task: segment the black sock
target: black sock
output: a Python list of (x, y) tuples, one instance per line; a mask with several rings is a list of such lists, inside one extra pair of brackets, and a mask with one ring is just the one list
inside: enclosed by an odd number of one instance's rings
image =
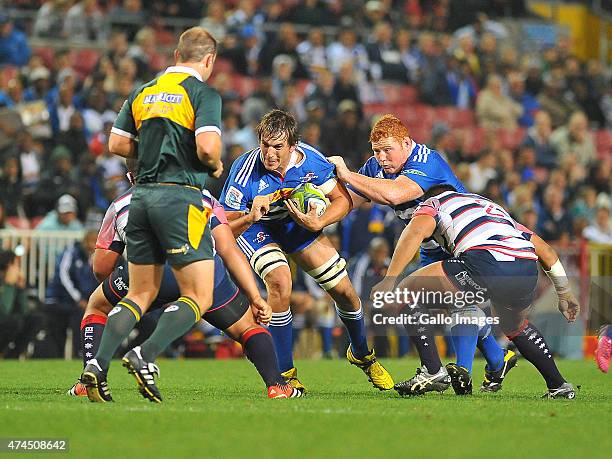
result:
[(80, 328), (81, 334), (81, 349), (83, 361), (83, 366), (86, 366), (87, 362), (95, 356), (98, 350), (104, 329), (107, 321), (107, 317), (99, 314), (90, 314), (82, 319)]
[(240, 339), (246, 356), (253, 363), (267, 387), (284, 383), (284, 379), (281, 377), (274, 346), (273, 340), (269, 332), (262, 327), (258, 327), (249, 330), (242, 335)]
[[(438, 372), (442, 365), (437, 348), (432, 326), (427, 324), (421, 324), (419, 323), (411, 324), (406, 323), (405, 328), (420, 357), (421, 365), (426, 367), (429, 374), (434, 374)], [(403, 311), (409, 314), (417, 320), (422, 313), (421, 311), (407, 308)]]
[(515, 334), (508, 336), (514, 343), (523, 357), (535, 366), (544, 378), (549, 389), (554, 389), (560, 387), (565, 381), (561, 375), (557, 367), (553, 357), (544, 338), (537, 328), (529, 322), (525, 321), (522, 329)]

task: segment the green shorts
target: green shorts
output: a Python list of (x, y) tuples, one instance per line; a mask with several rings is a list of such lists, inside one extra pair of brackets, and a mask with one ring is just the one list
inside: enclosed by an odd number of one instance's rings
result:
[(213, 259), (213, 246), (209, 221), (212, 210), (203, 206), (202, 192), (194, 188), (180, 185), (142, 184), (134, 188), (130, 204), (128, 222), (126, 227), (127, 253), (128, 261), (135, 264), (163, 264), (166, 260), (172, 265), (182, 265), (202, 260)]

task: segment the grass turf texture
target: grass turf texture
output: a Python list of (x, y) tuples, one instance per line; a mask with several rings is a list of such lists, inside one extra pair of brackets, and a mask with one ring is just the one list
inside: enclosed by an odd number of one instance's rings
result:
[[(393, 391), (382, 393), (371, 387), (360, 370), (341, 360), (297, 362), (301, 379), (310, 391), (305, 399), (271, 401), (266, 398), (262, 383), (252, 366), (246, 361), (183, 360), (179, 361), (159, 360), (162, 376), (158, 384), (166, 401), (161, 405), (153, 404), (141, 398), (132, 379), (116, 360), (112, 364), (109, 381), (115, 404), (93, 404), (84, 399), (74, 399), (64, 395), (81, 371), (78, 361), (0, 361), (0, 437), (64, 437), (70, 440), (70, 457), (154, 457), (411, 457), (437, 456), (446, 457), (608, 457), (611, 450), (612, 392), (611, 376), (599, 373), (591, 361), (560, 361), (560, 369), (568, 379), (583, 386), (575, 400), (539, 400), (545, 389), (544, 382), (530, 364), (524, 360), (510, 373), (502, 391), (496, 394), (475, 393), (472, 397), (456, 397), (451, 388), (442, 395), (432, 393), (416, 398), (401, 398)], [(413, 375), (417, 361), (410, 359), (383, 361), (397, 381)], [(474, 368), (479, 386), (484, 361), (477, 361)]]

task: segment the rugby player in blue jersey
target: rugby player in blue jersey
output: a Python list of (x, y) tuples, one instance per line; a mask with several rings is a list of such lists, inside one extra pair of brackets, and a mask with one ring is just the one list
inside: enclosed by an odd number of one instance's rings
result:
[[(303, 391), (304, 387), (298, 379), (292, 356), (292, 317), (289, 304), (292, 287), (291, 274), (287, 258), (287, 254), (335, 300), (337, 313), (347, 329), (351, 344), (346, 351), (349, 362), (361, 368), (375, 387), (381, 390), (393, 389), (393, 380), (368, 345), (361, 303), (348, 277), (345, 262), (322, 231), (324, 227), (341, 219), (351, 210), (351, 200), (343, 184), (338, 182), (334, 173), (334, 166), (316, 149), (298, 140), (297, 124), (293, 116), (281, 110), (272, 110), (263, 117), (257, 128), (259, 147), (242, 155), (234, 161), (220, 199), (225, 208), (234, 234), (240, 234), (237, 243), (249, 259), (252, 267), (265, 283), (268, 295), (267, 300), (273, 310), (269, 328), (274, 340), (280, 369), (288, 382)], [(320, 217), (312, 206), (307, 213), (301, 212), (288, 198), (294, 190), (307, 182), (316, 185), (331, 202)]]
[[(411, 139), (407, 127), (395, 116), (388, 114), (380, 118), (371, 129), (370, 140), (374, 155), (368, 159), (358, 172), (350, 171), (341, 157), (335, 156), (327, 159), (336, 166), (336, 173), (339, 179), (347, 184), (354, 208), (369, 200), (381, 204), (391, 206), (403, 223), (408, 224), (424, 193), (432, 187), (445, 184), (450, 185), (459, 192), (466, 192), (465, 188), (439, 153)], [(500, 390), (502, 380), (516, 362), (516, 355), (510, 351), (503, 352), (492, 335), (479, 337), (477, 327), (458, 326), (451, 330), (453, 342), (457, 356), (457, 364), (448, 365), (453, 377), (453, 387), (458, 395), (472, 392), (471, 369), (476, 345), (481, 350), (487, 361), (484, 380), (481, 389), (487, 391)], [(425, 391), (448, 386), (451, 380), (447, 370), (440, 361), (431, 325), (407, 325), (406, 329), (421, 359), (422, 366), (416, 376)], [(421, 265), (425, 266), (449, 257), (434, 240), (423, 242), (420, 252)], [(475, 312), (474, 307), (464, 308), (458, 313), (469, 315)]]

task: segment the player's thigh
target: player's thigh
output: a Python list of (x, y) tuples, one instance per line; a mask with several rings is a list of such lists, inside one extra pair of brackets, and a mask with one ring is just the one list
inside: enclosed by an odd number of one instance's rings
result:
[(128, 266), (130, 283), (126, 297), (138, 304), (144, 313), (155, 299), (157, 297), (163, 272), (163, 265), (157, 264), (137, 264), (130, 262)]
[(160, 185), (153, 189), (148, 208), (148, 215), (155, 232), (156, 237), (163, 249), (166, 260), (173, 266), (184, 266), (188, 264), (213, 258), (213, 245), (209, 221), (211, 210), (203, 205), (202, 195), (199, 190), (183, 186), (166, 186)]
[(164, 252), (155, 234), (153, 224), (150, 220), (149, 215), (149, 208), (151, 204), (151, 198), (148, 187), (144, 186), (137, 186), (134, 190), (132, 198), (130, 202), (130, 211), (126, 231), (127, 250), (129, 262), (143, 265), (162, 264), (164, 261)]
[(100, 284), (89, 297), (87, 305), (84, 313), (84, 317), (93, 314), (99, 314), (108, 315), (108, 314), (112, 308), (122, 297), (117, 299), (114, 302), (114, 304), (109, 301), (103, 289), (103, 284)]
[(197, 303), (201, 313), (203, 313), (210, 308), (212, 302), (214, 283), (214, 259), (207, 259), (188, 263), (190, 264), (172, 266), (172, 270), (178, 286), (181, 296), (189, 297)]
[(202, 318), (215, 327), (225, 332), (233, 339), (238, 341), (243, 333), (247, 330), (257, 325), (253, 316), (248, 299), (240, 291), (229, 303), (216, 309), (207, 311)]

